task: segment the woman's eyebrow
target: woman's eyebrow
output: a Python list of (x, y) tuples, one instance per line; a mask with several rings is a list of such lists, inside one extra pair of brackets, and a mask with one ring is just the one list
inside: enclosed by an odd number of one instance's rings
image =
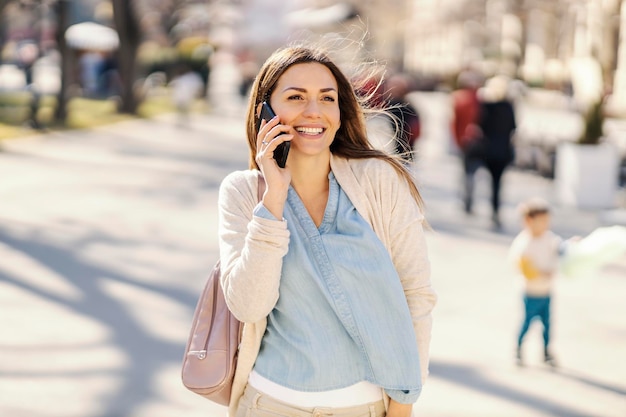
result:
[[(294, 90), (300, 92), (306, 93), (307, 91), (307, 89), (299, 87), (287, 87), (283, 89), (283, 92), (290, 90)], [(328, 88), (324, 88), (320, 89), (320, 92), (327, 92), (332, 91), (336, 92), (337, 91), (336, 88), (332, 87), (326, 87)]]

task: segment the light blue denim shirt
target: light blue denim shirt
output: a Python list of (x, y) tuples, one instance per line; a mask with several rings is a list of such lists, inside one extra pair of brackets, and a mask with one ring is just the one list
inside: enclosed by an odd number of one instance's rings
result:
[[(314, 392), (343, 388), (364, 380), (382, 387), (392, 399), (405, 404), (416, 402), (421, 390), (419, 356), (410, 314), (401, 283), (388, 252), (371, 227), (356, 210), (331, 173), (329, 177), (329, 198), (321, 225), (317, 228), (295, 190), (290, 187), (283, 215), (291, 234), (288, 253), (284, 257), (278, 302), (268, 317), (268, 324), (254, 368), (262, 376), (276, 383), (295, 390)], [(260, 203), (253, 214), (270, 219), (276, 218)]]

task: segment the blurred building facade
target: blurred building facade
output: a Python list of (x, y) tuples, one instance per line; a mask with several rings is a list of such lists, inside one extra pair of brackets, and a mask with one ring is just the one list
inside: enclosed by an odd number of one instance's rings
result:
[(501, 73), (520, 78), (532, 85), (572, 88), (581, 101), (594, 101), (608, 90), (614, 92), (614, 101), (623, 101), (622, 95), (626, 93), (626, 3), (622, 0), (410, 0), (409, 20), (405, 32), (406, 36), (404, 62), (407, 69), (421, 73), (450, 77), (462, 69), (473, 66), (487, 75)]
[[(626, 0), (345, 0), (341, 2), (330, 0), (299, 0), (286, 4), (270, 0), (249, 0), (241, 2), (243, 9), (249, 11), (251, 26), (259, 29), (250, 32), (250, 40), (269, 35), (268, 22), (262, 20), (257, 12), (262, 9), (273, 10), (273, 19), (288, 23), (274, 26), (274, 41), (291, 39), (298, 32), (319, 34), (350, 33), (365, 45), (375, 58), (385, 62), (394, 69), (450, 81), (463, 69), (473, 67), (486, 75), (503, 74), (522, 79), (531, 85), (560, 89), (571, 92), (580, 103), (592, 103), (608, 92), (613, 92), (612, 102), (626, 103)], [(361, 40), (359, 28), (367, 30), (368, 35)], [(283, 33), (276, 33), (277, 27), (282, 28)]]
[(261, 61), (273, 50), (287, 42), (294, 40), (309, 39), (318, 40), (320, 36), (331, 41), (335, 39), (343, 39), (356, 45), (365, 47), (361, 52), (370, 52), (373, 57), (383, 61), (393, 67), (401, 67), (403, 63), (405, 35), (408, 6), (408, 0), (294, 0), (287, 2), (280, 0), (242, 0), (241, 5), (244, 24), (238, 32), (238, 41), (244, 48), (258, 51), (258, 57)]

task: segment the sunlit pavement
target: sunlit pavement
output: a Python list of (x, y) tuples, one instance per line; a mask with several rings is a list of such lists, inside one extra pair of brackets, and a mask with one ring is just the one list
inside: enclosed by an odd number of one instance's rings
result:
[[(95, 130), (51, 134), (6, 142), (0, 155), (0, 304), (2, 308), (0, 342), (0, 415), (15, 417), (184, 417), (224, 415), (225, 410), (187, 391), (179, 382), (180, 363), (193, 308), (207, 272), (217, 257), (216, 194), (220, 180), (230, 171), (248, 167), (242, 118), (230, 110), (228, 115), (195, 115), (187, 129), (178, 128), (174, 117), (128, 122)], [(514, 342), (521, 310), (518, 288), (505, 258), (508, 245), (519, 227), (514, 206), (528, 195), (542, 195), (552, 201), (551, 181), (526, 173), (510, 171), (505, 178), (503, 231), (490, 230), (486, 176), (479, 173), (476, 215), (465, 217), (458, 196), (459, 164), (447, 150), (441, 131), (441, 113), (426, 114), (425, 136), (418, 147), (416, 171), (433, 231), (428, 233), (434, 284), (441, 298), (435, 313), (431, 375), (415, 410), (417, 416), (442, 417), (537, 417), (550, 416), (621, 417), (626, 415), (626, 329), (625, 325), (626, 261), (616, 262), (594, 277), (560, 282), (554, 305), (554, 350), (561, 367), (554, 370), (541, 365), (539, 328), (532, 328), (527, 341), (527, 368), (517, 368), (513, 361)], [(603, 213), (556, 208), (555, 229), (566, 236), (583, 235), (606, 223)]]

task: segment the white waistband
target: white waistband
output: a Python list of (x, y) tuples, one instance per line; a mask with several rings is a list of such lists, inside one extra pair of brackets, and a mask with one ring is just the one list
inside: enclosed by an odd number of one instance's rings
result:
[(290, 389), (275, 383), (261, 376), (253, 370), (249, 377), (248, 383), (257, 390), (285, 403), (301, 407), (348, 407), (375, 402), (379, 401), (383, 399), (383, 391), (380, 387), (366, 381), (362, 381), (348, 387), (333, 390), (318, 392), (306, 392)]

